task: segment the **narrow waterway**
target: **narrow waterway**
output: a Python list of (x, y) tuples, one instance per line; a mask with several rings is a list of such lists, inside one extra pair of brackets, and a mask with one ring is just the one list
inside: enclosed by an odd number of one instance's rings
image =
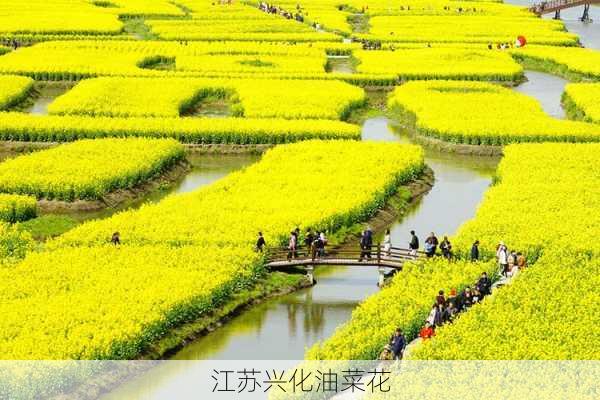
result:
[(75, 219), (81, 221), (106, 218), (117, 212), (125, 210), (139, 208), (142, 204), (159, 202), (167, 196), (173, 194), (189, 192), (211, 183), (229, 174), (245, 167), (257, 161), (260, 157), (259, 155), (251, 154), (213, 155), (189, 153), (186, 158), (190, 165), (190, 170), (183, 176), (176, 181), (163, 188), (159, 188), (143, 196), (122, 203), (115, 207), (105, 209), (91, 212), (68, 212), (66, 214)]
[[(306, 349), (318, 341), (328, 338), (337, 327), (349, 319), (352, 311), (360, 301), (377, 291), (377, 271), (370, 267), (323, 267), (316, 270), (317, 285), (288, 295), (272, 299), (254, 307), (231, 320), (221, 328), (191, 343), (172, 357), (179, 360), (235, 360), (302, 359)], [(434, 171), (436, 180), (433, 189), (409, 210), (407, 214), (391, 226), (392, 240), (395, 245), (406, 246), (410, 230), (414, 228), (421, 237), (433, 230), (439, 235), (453, 233), (463, 222), (473, 216), (477, 206), (491, 181), (498, 159), (487, 157), (467, 157), (440, 153), (427, 150), (426, 162)], [(151, 385), (147, 377), (141, 377), (118, 388), (105, 398), (160, 398), (166, 393), (174, 393), (186, 375), (178, 363), (165, 363), (158, 367), (160, 371), (153, 372)], [(380, 140), (407, 143), (411, 140), (409, 136), (394, 132), (389, 126), (386, 117), (368, 119), (363, 126), (363, 140)]]
[(48, 114), (48, 106), (58, 97), (70, 90), (74, 86), (72, 83), (48, 82), (40, 84), (36, 84), (35, 90), (36, 94), (32, 99), (31, 104), (24, 108), (23, 111), (30, 114), (40, 116)]
[(568, 82), (567, 80), (550, 74), (534, 71), (524, 71), (527, 81), (514, 88), (516, 91), (532, 97), (539, 101), (544, 111), (551, 116), (557, 118), (565, 118), (566, 114), (561, 104), (561, 99), (565, 86)]

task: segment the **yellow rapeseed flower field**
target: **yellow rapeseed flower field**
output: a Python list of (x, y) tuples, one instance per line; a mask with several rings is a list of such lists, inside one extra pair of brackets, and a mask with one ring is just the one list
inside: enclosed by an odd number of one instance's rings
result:
[(300, 80), (296, 81), (274, 80), (242, 80), (220, 79), (172, 78), (98, 78), (82, 81), (72, 90), (56, 99), (49, 107), (50, 114), (73, 114), (93, 116), (136, 117), (177, 117), (202, 101), (204, 97), (213, 96), (220, 97), (231, 102), (233, 115), (255, 118), (287, 118), (300, 119), (307, 118), (338, 119), (346, 116), (352, 110), (366, 101), (364, 91), (358, 87), (335, 81), (323, 81)]
[(292, 121), (282, 118), (178, 118), (147, 118), (143, 117), (125, 118), (78, 116), (38, 116), (15, 112), (0, 112), (0, 138), (7, 140), (26, 141), (63, 142), (86, 138), (126, 137), (174, 138), (183, 143), (251, 144), (268, 143), (285, 143), (311, 139), (360, 139), (360, 126), (338, 121), (305, 119)]
[(133, 187), (165, 171), (184, 157), (183, 145), (172, 139), (150, 139), (130, 138), (128, 139), (113, 139), (83, 140), (7, 160), (0, 164), (0, 192), (31, 195), (40, 198), (71, 201), (78, 199), (94, 200), (114, 190)]
[(362, 36), (372, 39), (394, 42), (418, 42), (422, 43), (441, 42), (451, 43), (472, 42), (487, 44), (506, 43), (513, 44), (519, 35), (524, 35), (530, 43), (564, 46), (572, 46), (578, 43), (577, 35), (566, 32), (562, 21), (533, 18), (529, 17), (479, 16), (455, 15), (435, 16), (426, 15), (422, 16), (377, 16), (370, 19), (370, 34)]
[(426, 82), (410, 82), (396, 88), (389, 99), (388, 106), (398, 112), (402, 113), (414, 122), (417, 133), (450, 142), (477, 145), (502, 145), (518, 142), (541, 142), (546, 141), (561, 142), (565, 141), (592, 142), (600, 142), (600, 129), (598, 125), (581, 122), (555, 119), (546, 114), (535, 99), (501, 86), (485, 83), (446, 81), (430, 81)]
[[(262, 259), (251, 249), (257, 232), (262, 229), (269, 245), (276, 245), (295, 226), (331, 230), (363, 220), (373, 213), (399, 185), (412, 179), (423, 169), (423, 151), (419, 146), (375, 143), (310, 141), (276, 148), (269, 151), (259, 163), (190, 194), (172, 196), (157, 204), (144, 206), (140, 210), (124, 212), (107, 219), (85, 223), (47, 246), (45, 251), (31, 254), (21, 263), (10, 269), (0, 269), (0, 289), (4, 295), (0, 307), (0, 358), (5, 359), (133, 358), (170, 328), (196, 317), (221, 304), (235, 290), (244, 290), (258, 271)], [(120, 231), (122, 245), (118, 248), (106, 243), (115, 230)], [(337, 170), (337, 179), (331, 179), (331, 170)], [(311, 165), (307, 170), (297, 167)]]
[(600, 51), (592, 49), (575, 47), (571, 48), (559, 48), (551, 46), (527, 46), (523, 48), (511, 50), (512, 56), (519, 60), (523, 60), (526, 63), (537, 69), (541, 69), (551, 73), (561, 74), (573, 79), (600, 80)]
[(595, 239), (600, 233), (600, 162), (598, 158), (600, 144), (529, 144), (508, 146), (504, 151), (505, 156), (498, 170), (498, 184), (488, 192), (475, 218), (461, 227), (454, 242), (462, 250), (476, 239), (481, 241), (483, 250), (489, 255), (494, 253), (494, 244), (503, 239), (511, 249), (523, 251), (531, 260), (541, 255), (534, 265), (520, 273), (508, 287), (504, 288), (462, 316), (452, 325), (441, 329), (435, 339), (417, 349), (411, 357), (417, 359), (598, 359), (600, 355), (600, 316), (595, 310), (596, 291), (600, 281), (600, 245)]
[(361, 62), (357, 68), (358, 72), (374, 74), (395, 72), (403, 80), (432, 79), (490, 80), (495, 81), (506, 81), (517, 80), (523, 75), (523, 69), (507, 53), (482, 49), (438, 48), (423, 48), (419, 49), (405, 49), (393, 51), (353, 51), (354, 56)]
[(0, 75), (0, 110), (6, 109), (18, 103), (26, 97), (27, 97), (33, 86), (33, 81), (31, 78), (7, 75), (3, 76)]
[(0, 220), (5, 222), (14, 223), (20, 221), (24, 221), (33, 218), (37, 215), (37, 202), (35, 198), (30, 196), (0, 193)]
[(564, 94), (563, 95), (563, 102), (568, 114), (574, 118), (590, 122), (600, 123), (600, 83), (582, 83), (578, 84), (573, 83), (566, 85)]

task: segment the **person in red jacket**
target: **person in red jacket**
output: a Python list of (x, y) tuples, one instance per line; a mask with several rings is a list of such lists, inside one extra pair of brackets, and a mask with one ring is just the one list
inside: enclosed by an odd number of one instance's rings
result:
[(419, 337), (423, 340), (429, 339), (435, 336), (435, 332), (431, 325), (427, 322), (424, 327), (420, 330)]

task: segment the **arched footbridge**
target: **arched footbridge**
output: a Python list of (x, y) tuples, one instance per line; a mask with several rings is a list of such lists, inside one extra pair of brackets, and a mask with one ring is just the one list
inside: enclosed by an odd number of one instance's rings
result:
[(421, 252), (415, 253), (408, 249), (393, 247), (387, 249), (379, 244), (366, 249), (351, 249), (347, 247), (329, 248), (322, 255), (305, 248), (298, 248), (295, 253), (286, 248), (277, 248), (268, 250), (266, 267), (272, 270), (284, 270), (292, 267), (305, 269), (310, 282), (314, 283), (314, 267), (319, 266), (370, 266), (379, 271), (379, 286), (383, 284), (386, 271), (390, 269), (401, 270), (405, 262), (413, 261), (426, 255)]

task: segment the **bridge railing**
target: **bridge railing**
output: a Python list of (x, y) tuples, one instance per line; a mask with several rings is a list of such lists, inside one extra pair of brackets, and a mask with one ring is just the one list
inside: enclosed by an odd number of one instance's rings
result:
[(267, 262), (277, 262), (289, 260), (311, 260), (317, 262), (324, 259), (341, 259), (356, 260), (363, 259), (380, 262), (397, 262), (401, 263), (408, 260), (413, 260), (426, 254), (419, 251), (415, 253), (408, 249), (393, 247), (387, 249), (379, 243), (366, 249), (343, 247), (335, 247), (327, 248), (322, 254), (306, 246), (297, 247), (295, 251), (291, 251), (288, 247), (270, 248), (267, 253)]
[(549, 1), (543, 1), (538, 3), (534, 3), (529, 9), (532, 13), (540, 14), (552, 12), (559, 9), (566, 8), (570, 6), (580, 6), (580, 5), (592, 2), (592, 0), (551, 0)]

